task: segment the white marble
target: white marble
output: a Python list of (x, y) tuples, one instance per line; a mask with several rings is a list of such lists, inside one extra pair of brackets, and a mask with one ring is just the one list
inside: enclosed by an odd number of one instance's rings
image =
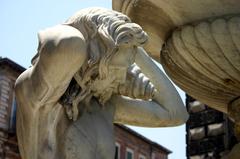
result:
[(188, 115), (178, 93), (172, 84), (146, 53), (142, 46), (147, 42), (148, 36), (139, 25), (132, 23), (128, 17), (120, 13), (113, 11), (100, 8), (88, 8), (80, 11), (68, 19), (65, 23), (43, 30), (39, 32), (39, 43), (38, 52), (32, 61), (33, 65), (20, 75), (16, 82), (15, 90), (18, 103), (17, 118), (17, 132), (20, 151), (22, 158), (29, 159), (112, 159), (114, 155), (114, 148), (113, 123), (118, 123), (149, 127), (154, 127), (177, 126), (186, 122)]

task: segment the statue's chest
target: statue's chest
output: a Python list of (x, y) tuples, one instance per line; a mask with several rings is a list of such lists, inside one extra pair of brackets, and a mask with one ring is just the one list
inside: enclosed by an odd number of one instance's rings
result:
[(65, 159), (106, 159), (111, 158), (114, 153), (114, 147), (115, 147), (114, 143), (113, 120), (113, 112), (109, 109), (97, 109), (90, 113), (86, 112), (76, 121), (69, 126), (64, 136), (64, 153)]

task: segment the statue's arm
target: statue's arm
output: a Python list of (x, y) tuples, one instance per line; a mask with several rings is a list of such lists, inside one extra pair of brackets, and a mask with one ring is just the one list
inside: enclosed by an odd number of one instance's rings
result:
[(188, 118), (188, 114), (180, 97), (178, 93), (175, 88), (169, 80), (165, 75), (152, 60), (146, 53), (143, 49), (139, 48), (136, 57), (136, 64), (140, 67), (142, 72), (148, 77), (149, 77), (155, 88), (153, 95), (153, 99), (150, 101), (133, 99), (121, 96), (114, 96), (113, 99), (116, 104), (115, 121), (118, 122), (133, 125), (152, 127), (165, 126), (172, 126), (179, 125), (185, 123)]
[(60, 98), (67, 88), (69, 83), (74, 75), (79, 69), (82, 65), (86, 58), (86, 47), (85, 43), (84, 38), (80, 32), (76, 29), (70, 26), (64, 25), (59, 25), (39, 32), (39, 43), (38, 52), (39, 56), (34, 65), (26, 70), (18, 79), (16, 83), (16, 92), (19, 92), (20, 96), (24, 96), (29, 100), (33, 102), (35, 106), (37, 105), (42, 106), (40, 105), (54, 104)]
[(39, 33), (39, 42), (38, 55), (32, 67), (29, 68), (19, 76), (16, 82), (15, 87), (16, 96), (18, 104), (17, 115), (17, 130), (19, 146), (21, 156), (25, 159), (36, 159), (45, 154), (39, 154), (43, 152), (42, 148), (45, 143), (49, 143), (50, 148), (55, 142), (54, 135), (52, 135), (51, 141), (47, 139), (45, 134), (49, 135), (49, 132), (55, 132), (56, 123), (58, 123), (58, 116), (60, 112), (57, 103), (60, 98), (67, 88), (72, 78), (82, 65), (86, 58), (86, 47), (84, 39), (81, 33), (76, 29), (72, 27), (64, 25), (59, 25), (54, 27), (44, 30)]

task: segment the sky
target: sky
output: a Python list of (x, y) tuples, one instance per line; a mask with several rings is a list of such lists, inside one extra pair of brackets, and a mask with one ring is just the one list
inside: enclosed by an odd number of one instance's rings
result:
[[(27, 69), (30, 65), (31, 58), (32, 58), (36, 52), (38, 43), (37, 34), (38, 31), (61, 23), (65, 21), (69, 17), (77, 11), (84, 8), (89, 7), (102, 7), (112, 9), (111, 0), (42, 0), (38, 1), (34, 0), (0, 0), (0, 21), (1, 19), (0, 28), (0, 56), (7, 57), (21, 65)], [(173, 151), (172, 155), (169, 155), (169, 159), (186, 159), (185, 129), (185, 125), (176, 127), (168, 128), (150, 128), (130, 127), (139, 133), (152, 140)], [(184, 92), (177, 88), (184, 102), (185, 102), (185, 96)]]

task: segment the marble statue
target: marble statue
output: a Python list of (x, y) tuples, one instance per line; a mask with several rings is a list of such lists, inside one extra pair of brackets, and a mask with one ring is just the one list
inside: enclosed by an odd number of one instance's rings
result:
[(114, 155), (115, 145), (114, 140), (113, 123), (117, 123), (148, 127), (157, 127), (176, 126), (185, 123), (188, 118), (188, 115), (182, 102), (176, 90), (169, 80), (147, 54), (142, 47), (146, 43), (148, 38), (146, 34), (139, 25), (132, 23), (126, 15), (118, 12), (101, 8), (89, 8), (80, 11), (68, 19), (65, 23), (40, 31), (38, 36), (39, 40), (39, 46), (36, 54), (32, 60), (32, 66), (19, 76), (16, 82), (15, 90), (18, 103), (17, 118), (17, 133), (20, 151), (22, 158), (27, 159), (113, 159)]

